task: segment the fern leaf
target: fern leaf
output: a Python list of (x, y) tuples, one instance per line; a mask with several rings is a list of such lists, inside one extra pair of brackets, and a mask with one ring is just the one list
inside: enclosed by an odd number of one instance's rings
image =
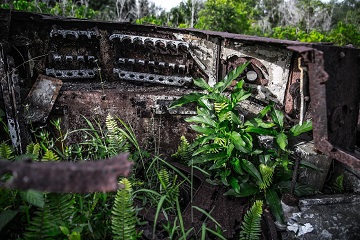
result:
[(107, 136), (109, 144), (109, 150), (111, 155), (116, 155), (120, 153), (121, 152), (128, 152), (129, 150), (129, 145), (127, 141), (127, 139), (122, 133), (115, 119), (109, 114), (110, 115), (107, 115), (105, 123), (108, 130)]
[(0, 159), (13, 160), (14, 158), (13, 151), (11, 147), (7, 144), (4, 142), (3, 141), (0, 145)]
[(263, 190), (267, 188), (271, 185), (273, 178), (274, 168), (263, 164), (260, 164), (259, 168), (262, 178), (262, 182), (259, 182), (258, 184), (261, 190), (262, 188)]
[(136, 239), (136, 231), (135, 227), (136, 221), (135, 210), (133, 206), (133, 202), (131, 196), (132, 189), (131, 188), (131, 184), (128, 179), (125, 178), (119, 183), (124, 185), (124, 189), (119, 189), (117, 192), (112, 210), (112, 225), (113, 239), (127, 240), (128, 239)]
[(228, 107), (228, 103), (227, 102), (223, 102), (219, 103), (218, 102), (214, 102), (214, 109), (217, 114), (218, 114), (224, 109), (227, 107)]
[(261, 227), (260, 223), (262, 212), (262, 207), (263, 203), (261, 200), (257, 200), (253, 205), (250, 210), (249, 209), (245, 215), (244, 220), (242, 223), (240, 235), (240, 240), (258, 240), (260, 237), (261, 231)]
[(169, 175), (168, 171), (165, 169), (161, 169), (159, 173), (158, 172), (158, 177), (160, 181), (161, 185), (160, 186), (160, 193), (165, 193), (168, 187), (170, 186)]
[(40, 150), (40, 145), (39, 143), (33, 144), (35, 143), (30, 143), (32, 144), (27, 145), (26, 150), (26, 155), (32, 156), (32, 159), (35, 160), (39, 158)]
[(180, 141), (180, 143), (178, 147), (177, 152), (172, 155), (173, 158), (176, 158), (181, 160), (185, 162), (187, 162), (191, 160), (193, 151), (190, 144), (186, 138), (185, 136), (181, 136)]
[(58, 161), (60, 159), (58, 155), (51, 150), (49, 149), (48, 148), (42, 158), (43, 161)]
[(34, 215), (30, 222), (29, 226), (26, 228), (26, 232), (24, 234), (24, 239), (55, 239), (57, 236), (62, 234), (59, 226), (70, 225), (75, 214), (74, 202), (74, 196), (71, 194), (48, 194), (45, 199), (45, 203), (43, 208), (35, 211)]

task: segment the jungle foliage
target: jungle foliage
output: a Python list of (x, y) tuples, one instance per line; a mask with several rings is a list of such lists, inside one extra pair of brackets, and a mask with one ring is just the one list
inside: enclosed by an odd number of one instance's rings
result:
[(249, 0), (242, 1), (230, 0), (184, 0), (177, 6), (167, 11), (155, 5), (157, 1), (141, 0), (105, 0), (97, 1), (83, 0), (79, 1), (69, 0), (1, 0), (0, 8), (9, 8), (18, 10), (45, 13), (66, 17), (87, 18), (117, 21), (128, 21), (140, 24), (150, 24), (183, 28), (192, 27), (204, 29), (270, 37), (308, 42), (332, 42), (339, 45), (351, 44), (355, 46), (360, 46), (360, 0), (333, 0), (325, 2), (318, 0)]

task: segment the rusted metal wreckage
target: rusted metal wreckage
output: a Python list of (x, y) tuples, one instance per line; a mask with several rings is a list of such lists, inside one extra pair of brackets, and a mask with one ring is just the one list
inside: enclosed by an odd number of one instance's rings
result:
[[(84, 125), (84, 117), (102, 117), (108, 113), (118, 116), (131, 124), (142, 146), (159, 150), (166, 154), (173, 153), (181, 135), (192, 136), (191, 128), (182, 120), (188, 115), (194, 114), (194, 109), (188, 108), (168, 110), (167, 106), (175, 99), (196, 89), (191, 80), (202, 76), (211, 86), (221, 79), (232, 69), (242, 63), (251, 62), (242, 76), (253, 93), (253, 97), (242, 105), (244, 115), (255, 113), (271, 101), (283, 107), (289, 119), (302, 122), (306, 118), (313, 118), (313, 137), (316, 149), (344, 163), (354, 170), (360, 170), (359, 138), (360, 50), (350, 47), (339, 47), (327, 44), (305, 44), (299, 42), (192, 29), (176, 29), (164, 27), (58, 18), (50, 16), (5, 10), (0, 10), (0, 69), (1, 85), (0, 108), (5, 110), (7, 122), (13, 146), (21, 152), (29, 141), (28, 124), (45, 124), (49, 118), (61, 118), (65, 130), (72, 130)], [(106, 189), (99, 185), (99, 190)]]

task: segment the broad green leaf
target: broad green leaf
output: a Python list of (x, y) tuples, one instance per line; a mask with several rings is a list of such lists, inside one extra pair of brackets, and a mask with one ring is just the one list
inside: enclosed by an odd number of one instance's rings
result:
[(252, 150), (253, 146), (253, 140), (251, 135), (245, 132), (245, 134), (244, 132), (241, 136), (245, 143), (246, 143), (246, 147), (250, 150)]
[(220, 89), (224, 86), (224, 82), (222, 81), (219, 82), (214, 85), (215, 92), (216, 91), (221, 91), (218, 89)]
[(273, 215), (278, 222), (283, 223), (283, 213), (281, 205), (280, 199), (277, 194), (273, 189), (267, 189), (266, 194), (265, 192), (265, 197), (267, 204), (270, 208), (270, 210)]
[(30, 189), (29, 190), (21, 192), (21, 194), (24, 200), (33, 205), (38, 207), (43, 208), (45, 204), (44, 193), (42, 192), (37, 191)]
[(196, 157), (195, 157), (191, 160), (189, 164), (191, 165), (192, 164), (204, 163), (210, 161), (218, 160), (220, 159), (227, 158), (227, 153), (225, 152), (220, 152), (218, 153), (214, 153), (204, 154), (200, 156)]
[(286, 151), (286, 148), (288, 144), (288, 140), (286, 134), (282, 132), (281, 132), (276, 136), (276, 140), (280, 148), (281, 149), (285, 151)]
[(201, 88), (210, 92), (212, 92), (213, 89), (212, 88), (204, 79), (200, 78), (199, 79), (195, 79), (193, 80), (194, 84), (195, 85)]
[(284, 169), (288, 171), (289, 170), (288, 168), (289, 160), (287, 156), (287, 155), (285, 156), (280, 157), (282, 158), (277, 158), (276, 161), (279, 162), (280, 162)]
[(59, 226), (59, 227), (63, 234), (68, 235), (70, 234), (70, 232), (68, 228), (64, 226)]
[(235, 93), (241, 91), (245, 82), (244, 80), (240, 80), (235, 86), (233, 92)]
[(214, 127), (216, 127), (216, 125), (217, 123), (213, 120), (207, 116), (191, 116), (193, 117), (186, 118), (185, 121), (188, 122), (193, 122), (203, 124)]
[(234, 143), (235, 149), (237, 145), (239, 145), (243, 147), (247, 145), (246, 144), (244, 140), (242, 138), (240, 134), (241, 133), (235, 132), (237, 131), (233, 131), (231, 134), (232, 141), (233, 145)]
[(257, 133), (261, 135), (274, 136), (276, 136), (277, 132), (275, 130), (262, 128), (260, 127), (252, 127), (250, 126), (245, 129), (245, 131), (249, 133)]
[(272, 112), (271, 110), (271, 117), (274, 122), (282, 129), (283, 129), (284, 121), (284, 114), (280, 111), (275, 109), (274, 108)]
[(239, 77), (240, 75), (245, 69), (249, 63), (249, 62), (246, 63), (241, 65), (237, 67), (233, 70), (228, 73), (224, 78), (222, 81), (224, 84), (220, 87), (218, 88), (219, 92), (222, 92), (232, 84), (232, 81)]
[(208, 127), (204, 127), (197, 125), (191, 125), (190, 127), (194, 130), (202, 134), (206, 134), (207, 135), (214, 133), (216, 131), (212, 128)]
[(213, 110), (213, 106), (211, 102), (206, 98), (203, 97), (199, 99), (198, 102), (199, 105), (208, 110)]
[(309, 120), (305, 122), (301, 125), (298, 124), (294, 126), (290, 129), (290, 132), (291, 136), (297, 136), (301, 134), (309, 131), (312, 130), (312, 122), (313, 121)]
[(204, 145), (198, 148), (193, 154), (193, 156), (195, 156), (199, 154), (204, 152), (209, 153), (207, 152), (212, 152), (216, 151), (216, 152), (222, 148), (222, 146), (218, 144), (206, 144), (208, 145)]
[(236, 193), (240, 193), (240, 186), (238, 181), (235, 177), (231, 176), (230, 176), (228, 181), (232, 187), (235, 191)]
[(231, 119), (232, 122), (236, 125), (243, 125), (244, 122), (243, 121), (238, 115), (231, 111), (230, 113)]
[(257, 149), (255, 150), (252, 152), (251, 151), (251, 155), (258, 155), (264, 152), (262, 151), (264, 150)]
[(235, 172), (241, 175), (244, 175), (244, 173), (242, 169), (240, 164), (240, 160), (237, 158), (233, 158), (230, 163), (231, 163), (232, 166)]
[(232, 98), (235, 103), (241, 102), (242, 101), (250, 97), (251, 95), (251, 93), (247, 91), (241, 90), (239, 92), (235, 93), (232, 94)]
[(271, 155), (269, 154), (265, 154), (267, 155), (261, 154), (263, 155), (259, 155), (260, 164), (261, 163), (267, 165), (269, 165), (269, 163), (271, 160)]
[(234, 147), (235, 146), (231, 143), (228, 145), (227, 152), (228, 157), (230, 157), (232, 154)]
[(73, 231), (69, 236), (69, 240), (81, 240), (81, 233), (79, 232), (75, 232)]
[(253, 119), (246, 121), (245, 126), (257, 127), (266, 128), (266, 129), (274, 127), (276, 125), (272, 122), (265, 122), (260, 118), (253, 118)]
[(10, 210), (5, 210), (0, 213), (0, 233), (2, 229), (4, 227), (17, 215), (18, 211)]
[(250, 150), (246, 145), (246, 142), (244, 141), (242, 137), (239, 133), (234, 131), (234, 132), (231, 133), (231, 139), (230, 137), (231, 142), (235, 147), (238, 150), (245, 153), (249, 153), (251, 152), (251, 148)]
[(197, 146), (205, 144), (211, 140), (212, 140), (217, 136), (214, 134), (210, 134), (212, 135), (208, 135), (200, 137), (199, 137), (196, 139), (195, 140), (191, 145), (194, 147), (198, 147)]
[(222, 102), (230, 103), (230, 100), (225, 96), (219, 93), (211, 93), (207, 95), (202, 96), (204, 97), (203, 98), (212, 100), (219, 103), (224, 103)]
[(254, 164), (249, 161), (245, 159), (241, 159), (240, 163), (242, 168), (243, 169), (252, 176), (259, 182), (262, 182), (262, 178), (260, 173), (257, 169)]
[(257, 116), (257, 117), (261, 119), (271, 110), (272, 106), (271, 105), (267, 105), (269, 106), (264, 107)]
[(211, 116), (212, 114), (212, 113), (209, 109), (201, 107), (202, 108), (197, 108), (197, 114), (203, 116)]
[(170, 104), (169, 109), (170, 109), (182, 106), (189, 103), (193, 102), (197, 102), (204, 94), (200, 93), (190, 93), (190, 94), (182, 96), (182, 97), (176, 100), (172, 103)]

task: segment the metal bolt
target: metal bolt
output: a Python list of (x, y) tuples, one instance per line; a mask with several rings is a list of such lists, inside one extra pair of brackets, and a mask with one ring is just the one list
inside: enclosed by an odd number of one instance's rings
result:
[(258, 76), (256, 72), (254, 71), (248, 71), (246, 74), (246, 76), (247, 80), (251, 81), (255, 81), (256, 80)]

